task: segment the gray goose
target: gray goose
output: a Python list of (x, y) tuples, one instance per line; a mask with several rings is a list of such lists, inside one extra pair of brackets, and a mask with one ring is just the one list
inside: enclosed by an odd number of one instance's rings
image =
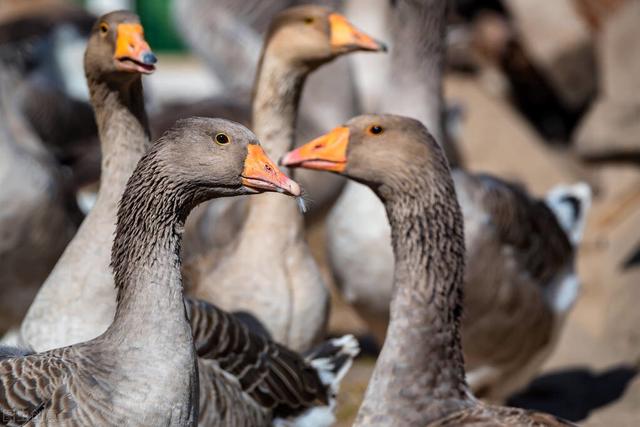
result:
[(425, 426), (511, 426), (558, 426), (571, 424), (549, 415), (513, 408), (487, 405), (474, 398), (466, 384), (460, 333), (465, 255), (464, 223), (455, 188), (443, 150), (419, 121), (401, 116), (385, 115), (367, 115), (352, 119), (348, 123), (284, 156), (281, 164), (336, 172), (368, 185), (383, 202), (391, 225), (392, 242), (395, 259), (394, 290), (391, 302), (391, 318), (385, 343), (377, 362), (355, 425), (360, 426), (418, 425)]
[[(152, 71), (154, 60), (144, 39), (137, 17), (129, 12), (116, 12), (103, 16), (96, 22), (86, 54), (86, 66), (105, 151), (102, 187), (98, 201), (83, 226), (82, 239), (73, 242), (58, 266), (62, 271), (44, 285), (45, 298), (39, 295), (23, 325), (27, 344), (37, 351), (68, 345), (98, 336), (107, 328), (117, 312), (116, 293), (109, 265), (109, 252), (99, 244), (110, 246), (116, 220), (117, 194), (122, 194), (127, 180), (148, 143), (146, 120), (142, 100), (140, 73)], [(348, 336), (325, 343), (302, 358), (278, 345), (252, 335), (236, 319), (205, 303), (186, 300), (199, 358), (201, 425), (224, 423), (237, 425), (234, 420), (244, 420), (251, 425), (276, 417), (322, 417), (330, 420), (338, 385), (358, 351), (353, 338)], [(123, 60), (117, 53), (118, 47), (131, 45), (133, 58)], [(0, 353), (12, 354), (14, 350), (4, 349)]]
[[(117, 292), (117, 305), (113, 322), (103, 334), (90, 341), (27, 356), (6, 358), (0, 361), (0, 416), (9, 425), (45, 425), (62, 423), (66, 425), (160, 425), (183, 426), (196, 424), (198, 415), (198, 394), (197, 361), (192, 332), (184, 302), (180, 266), (180, 244), (185, 219), (194, 206), (208, 199), (275, 191), (297, 196), (300, 192), (299, 186), (281, 173), (267, 157), (252, 133), (241, 125), (218, 119), (191, 119), (179, 123), (153, 146), (139, 162), (127, 184), (119, 205), (117, 223), (111, 258)], [(220, 364), (224, 366), (224, 356), (234, 355), (230, 346), (240, 344), (235, 350), (251, 350), (252, 340), (228, 335), (226, 340), (216, 339)], [(217, 379), (228, 388), (240, 387), (240, 382), (218, 371)], [(247, 380), (260, 384), (259, 378), (248, 376)], [(231, 364), (231, 370), (244, 359)]]
[[(544, 201), (534, 198), (521, 188), (493, 177), (474, 175), (458, 169), (454, 174), (454, 181), (464, 216), (467, 257), (465, 284), (468, 288), (462, 330), (469, 386), (480, 396), (496, 401), (502, 400), (532, 379), (553, 349), (565, 318), (578, 294), (578, 281), (575, 272), (575, 254), (590, 201), (590, 193), (584, 184), (555, 188)], [(327, 219), (327, 240), (329, 258), (342, 293), (366, 322), (379, 342), (383, 342), (389, 319), (389, 303), (392, 292), (394, 265), (389, 228), (382, 203), (364, 186), (350, 181)], [(441, 81), (447, 3), (439, 0), (414, 1), (398, 0), (389, 9), (392, 22), (391, 73), (379, 111), (411, 116), (425, 122), (438, 142), (446, 141), (441, 123), (442, 97)], [(449, 159), (456, 159), (455, 152), (444, 147)], [(514, 233), (524, 237), (531, 233), (535, 235), (513, 241)], [(501, 342), (500, 351), (496, 353), (495, 341)], [(488, 304), (496, 297), (500, 297), (498, 304)]]
[[(215, 303), (227, 311), (249, 313), (262, 323), (274, 339), (296, 350), (307, 350), (323, 336), (328, 312), (329, 294), (303, 236), (303, 219), (294, 201), (270, 194), (248, 200), (247, 216), (239, 233), (225, 248), (204, 258), (190, 282), (194, 285), (193, 296)], [(293, 147), (298, 104), (305, 79), (314, 69), (340, 55), (356, 51), (380, 51), (384, 46), (357, 30), (343, 16), (318, 6), (301, 6), (288, 9), (276, 16), (268, 32), (256, 81), (253, 105), (253, 128), (272, 157), (280, 156)], [(272, 253), (280, 253), (283, 261), (279, 263), (271, 262)]]
[(143, 97), (141, 75), (153, 72), (156, 59), (145, 40), (137, 16), (129, 12), (120, 11), (105, 15), (97, 20), (92, 30), (85, 54), (85, 71), (98, 126), (103, 154), (101, 184), (96, 203), (36, 296), (22, 324), (21, 339), (23, 344), (38, 352), (88, 340), (104, 332), (113, 319), (115, 304), (115, 292), (109, 264), (109, 253), (115, 229), (117, 205), (128, 179), (149, 143), (149, 135)]
[(68, 188), (62, 172), (13, 103), (16, 82), (11, 68), (0, 65), (0, 204), (2, 212), (0, 216), (0, 333), (12, 328), (18, 327), (36, 293), (75, 232), (76, 225), (67, 202)]

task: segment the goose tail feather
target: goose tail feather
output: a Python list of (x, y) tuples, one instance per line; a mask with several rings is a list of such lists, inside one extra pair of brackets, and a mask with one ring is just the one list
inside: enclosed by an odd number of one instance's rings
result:
[(346, 335), (341, 337), (328, 340), (304, 354), (306, 361), (316, 370), (321, 381), (327, 389), (328, 404), (324, 406), (317, 406), (310, 408), (294, 418), (288, 419), (276, 419), (272, 425), (279, 427), (329, 427), (335, 423), (335, 417), (336, 397), (342, 380), (351, 367), (355, 358), (360, 352), (358, 341), (353, 335)]

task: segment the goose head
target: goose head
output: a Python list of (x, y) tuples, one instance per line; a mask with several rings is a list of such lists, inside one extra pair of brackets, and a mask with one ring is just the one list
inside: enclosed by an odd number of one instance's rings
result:
[(150, 74), (154, 72), (157, 59), (144, 37), (144, 30), (137, 15), (127, 11), (116, 11), (102, 16), (97, 20), (92, 29), (85, 53), (84, 62), (86, 76), (108, 76), (114, 79), (125, 79), (144, 74)]
[(448, 172), (448, 165), (440, 147), (422, 123), (414, 119), (401, 116), (383, 114), (385, 115), (364, 115), (356, 117), (326, 134), (286, 154), (281, 158), (280, 163), (285, 166), (327, 171), (337, 173), (368, 185), (385, 199), (395, 194), (422, 191), (426, 184), (435, 184), (437, 175)]
[(344, 54), (357, 51), (386, 51), (386, 46), (353, 26), (345, 17), (326, 8), (314, 5), (304, 5), (286, 9), (275, 17), (272, 21), (266, 36), (265, 53), (290, 65), (312, 69), (337, 57)]
[(292, 196), (299, 196), (301, 191), (298, 184), (286, 176), (266, 154), (253, 133), (242, 125), (228, 120), (208, 118), (191, 118), (178, 121), (151, 149), (148, 155), (156, 161), (147, 163), (158, 169), (160, 175), (165, 177), (169, 187), (174, 188), (196, 204), (211, 198), (255, 194), (265, 192), (277, 192)]

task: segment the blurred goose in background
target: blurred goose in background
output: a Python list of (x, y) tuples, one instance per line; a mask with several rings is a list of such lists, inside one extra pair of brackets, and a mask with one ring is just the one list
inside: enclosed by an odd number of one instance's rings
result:
[[(304, 238), (302, 216), (294, 202), (277, 196), (266, 195), (248, 200), (248, 212), (239, 234), (227, 247), (204, 256), (190, 281), (195, 296), (213, 302), (228, 311), (248, 313), (256, 318), (276, 340), (296, 350), (307, 350), (324, 335), (329, 306), (329, 293)], [(318, 6), (301, 6), (285, 10), (276, 16), (266, 38), (257, 78), (253, 106), (253, 128), (264, 144), (267, 152), (274, 157), (282, 155), (294, 146), (298, 104), (306, 76), (319, 66), (341, 55), (356, 51), (379, 51), (385, 49), (382, 45), (353, 27), (343, 16)], [(272, 263), (272, 253), (280, 254), (284, 261), (280, 263)]]
[[(578, 296), (578, 280), (575, 273), (575, 254), (590, 203), (590, 190), (583, 184), (558, 188), (549, 193), (548, 204), (531, 196), (522, 189), (493, 177), (471, 175), (458, 169), (454, 174), (454, 182), (464, 215), (467, 250), (465, 315), (462, 330), (469, 385), (480, 396), (500, 401), (532, 379), (553, 348), (565, 317)], [(394, 263), (390, 239), (391, 231), (386, 220), (383, 206), (365, 186), (350, 182), (329, 215), (327, 226), (328, 255), (338, 284), (343, 294), (367, 323), (379, 342), (383, 343), (389, 319), (389, 304), (392, 294)], [(444, 139), (440, 112), (442, 108), (441, 81), (446, 9), (443, 1), (412, 2), (397, 0), (390, 8), (394, 24), (391, 71), (396, 78), (390, 80), (390, 91), (381, 107), (382, 111), (397, 112), (419, 119), (432, 129), (437, 142)], [(421, 55), (409, 55), (417, 49), (422, 49)], [(458, 158), (445, 148), (448, 157)]]
[(0, 207), (0, 294), (0, 332), (5, 332), (10, 328), (18, 326), (40, 286), (50, 272), (75, 232), (78, 213), (70, 193), (68, 181), (51, 155), (43, 146), (13, 102), (18, 72), (3, 64), (0, 67)]
[(474, 398), (466, 382), (460, 334), (465, 258), (464, 222), (461, 209), (456, 199), (456, 191), (443, 150), (420, 122), (410, 118), (388, 115), (368, 115), (355, 118), (331, 132), (284, 156), (281, 164), (336, 172), (368, 185), (383, 202), (389, 219), (395, 260), (394, 283), (389, 330), (355, 423), (356, 426), (418, 425), (427, 426), (496, 426), (518, 425), (561, 426), (570, 424), (550, 415), (519, 409), (487, 405)]
[[(190, 321), (195, 319), (193, 303), (190, 311), (185, 310), (180, 267), (180, 241), (185, 220), (193, 206), (207, 199), (276, 191), (293, 196), (301, 194), (299, 186), (280, 172), (266, 156), (253, 133), (240, 125), (219, 119), (195, 119), (181, 122), (154, 145), (135, 167), (120, 201), (111, 256), (117, 299), (114, 320), (105, 332), (93, 340), (28, 356), (4, 358), (0, 363), (0, 415), (12, 425), (36, 424), (129, 425), (143, 421), (145, 425), (195, 425), (198, 417), (198, 368)], [(241, 425), (268, 425), (257, 420), (268, 419), (281, 401), (299, 399), (298, 408), (315, 404), (317, 399), (330, 400), (318, 370), (294, 354), (277, 354), (286, 351), (273, 344), (265, 345), (263, 337), (247, 336), (247, 331), (216, 316), (219, 322), (207, 332), (213, 334), (205, 348), (199, 347), (199, 351), (220, 359), (208, 369), (210, 411), (204, 410), (199, 415), (218, 416), (218, 421), (241, 420)], [(116, 12), (105, 16), (97, 23), (90, 43), (99, 50), (112, 51), (105, 38), (119, 46), (115, 34), (142, 38), (140, 26), (132, 14)], [(151, 66), (132, 58), (112, 68), (113, 74), (138, 86), (140, 77), (131, 73)], [(338, 365), (335, 360), (320, 360), (318, 353), (312, 357), (318, 363), (325, 362), (325, 375), (340, 375), (343, 369), (327, 369), (327, 365)], [(350, 361), (351, 354), (342, 354), (342, 361)], [(99, 57), (88, 56), (88, 62), (100, 61)], [(330, 343), (329, 356), (337, 346)], [(344, 342), (336, 342), (343, 349)]]
[(144, 108), (141, 75), (153, 73), (156, 59), (143, 37), (142, 28), (136, 15), (126, 12), (117, 12), (104, 16), (94, 27), (85, 55), (85, 71), (97, 120), (103, 152), (101, 184), (95, 205), (36, 296), (22, 324), (21, 331), (21, 342), (38, 352), (92, 339), (105, 330), (113, 320), (115, 293), (109, 262), (109, 250), (114, 234), (117, 205), (129, 177), (149, 143), (149, 132)]
[[(173, 15), (180, 33), (193, 51), (205, 60), (212, 72), (222, 83), (223, 93), (211, 99), (199, 101), (203, 109), (195, 114), (208, 116), (208, 111), (217, 110), (228, 103), (226, 99), (251, 104), (251, 85), (255, 80), (261, 50), (267, 30), (273, 18), (286, 8), (310, 3), (317, 4), (337, 11), (343, 0), (245, 0), (240, 2), (233, 0), (173, 0)], [(333, 62), (312, 75), (307, 81), (305, 92), (300, 103), (300, 119), (296, 128), (297, 137), (303, 141), (358, 113), (359, 106), (348, 60), (342, 59)], [(310, 213), (317, 213), (335, 201), (344, 183), (340, 177), (328, 175), (320, 178), (301, 170), (296, 178), (304, 188), (307, 199), (313, 201), (307, 205)], [(216, 229), (233, 229), (235, 223), (226, 219), (232, 216), (218, 207), (212, 207), (211, 212), (201, 220), (210, 223), (222, 222)], [(220, 246), (220, 242), (214, 240), (205, 242), (209, 247)], [(173, 112), (176, 118), (183, 115), (174, 105)], [(188, 229), (185, 241), (193, 239)], [(236, 119), (230, 115), (224, 114), (220, 117)], [(186, 108), (194, 112), (188, 104)]]
[(567, 315), (577, 299), (579, 292), (579, 279), (575, 270), (577, 246), (580, 242), (591, 199), (591, 191), (587, 184), (581, 183), (569, 186), (558, 186), (551, 190), (544, 200), (529, 196), (524, 189), (494, 177), (482, 174), (468, 174), (458, 170), (453, 173), (458, 199), (464, 216), (467, 263), (465, 278), (465, 313), (462, 323), (462, 337), (468, 382), (476, 395), (495, 402), (504, 402), (510, 395), (524, 387), (532, 380), (555, 347)]
[(59, 163), (70, 168), (77, 187), (98, 180), (100, 171), (99, 146), (95, 122), (82, 72), (82, 56), (88, 35), (95, 18), (80, 7), (59, 1), (39, 2), (13, 2), (0, 15), (0, 56), (10, 59), (12, 64), (20, 70), (20, 79), (17, 84), (14, 101), (46, 148), (54, 154)]

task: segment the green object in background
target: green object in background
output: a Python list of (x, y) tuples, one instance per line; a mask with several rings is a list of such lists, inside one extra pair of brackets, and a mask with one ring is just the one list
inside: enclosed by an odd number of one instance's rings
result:
[(185, 47), (177, 33), (174, 24), (171, 8), (171, 0), (136, 0), (136, 10), (140, 17), (145, 30), (145, 37), (154, 51), (184, 51)]

